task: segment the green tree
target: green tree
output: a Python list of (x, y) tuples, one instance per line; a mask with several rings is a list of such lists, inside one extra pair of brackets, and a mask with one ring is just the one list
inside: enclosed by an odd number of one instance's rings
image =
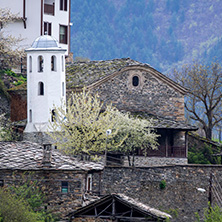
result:
[(186, 101), (185, 107), (188, 112), (189, 116), (192, 120), (196, 121), (201, 124), (202, 127), (205, 132), (206, 138), (212, 139), (212, 133), (213, 129), (221, 123), (222, 119), (222, 71), (221, 66), (217, 63), (213, 63), (209, 66), (196, 62), (190, 65), (186, 65), (182, 67), (181, 71), (174, 70), (174, 77), (177, 82), (186, 87), (189, 91), (189, 96)]
[(0, 221), (3, 222), (31, 222), (44, 221), (42, 220), (38, 220), (38, 215), (33, 212), (25, 201), (21, 199), (18, 199), (16, 195), (2, 188), (0, 190)]
[(0, 117), (0, 141), (12, 141), (17, 140), (19, 139), (19, 135), (13, 130), (13, 127), (10, 121), (6, 116), (5, 114), (1, 114)]
[(220, 157), (213, 156), (213, 154), (216, 153), (220, 152), (220, 150), (218, 150), (215, 152), (213, 152), (213, 151), (212, 147), (205, 144), (202, 148), (198, 149), (195, 147), (193, 147), (189, 148), (188, 155), (188, 161), (189, 163), (198, 164), (219, 164), (220, 162)]
[(40, 222), (44, 222), (48, 221), (52, 222), (55, 221), (56, 216), (51, 214), (51, 213), (44, 210), (43, 207), (45, 199), (45, 196), (40, 187), (40, 185), (37, 181), (32, 179), (33, 173), (24, 173), (19, 183), (16, 179), (15, 179), (13, 184), (7, 186), (0, 189), (0, 222), (27, 222), (31, 221)]
[[(55, 119), (50, 125), (51, 130), (56, 133), (48, 133), (53, 139), (58, 148), (69, 154), (77, 154), (86, 153), (84, 154), (100, 153), (111, 150), (116, 150), (121, 147), (121, 150), (124, 142), (131, 136), (130, 140), (140, 144), (144, 141), (148, 142), (152, 148), (155, 148), (157, 135), (149, 128), (151, 125), (150, 121), (146, 120), (135, 120), (127, 113), (123, 113), (119, 111), (111, 105), (106, 105), (101, 102), (98, 94), (92, 94), (84, 89), (82, 92), (72, 94), (67, 103), (67, 109), (65, 110), (61, 107), (57, 107)], [(107, 140), (106, 131), (111, 128), (112, 133), (109, 137), (110, 143), (106, 144), (106, 138)]]
[[(217, 205), (213, 206), (215, 207), (210, 206), (210, 205), (209, 203), (209, 207), (204, 210), (204, 222), (222, 222), (222, 209)], [(199, 214), (197, 212), (196, 214), (197, 222), (203, 221), (200, 218)]]

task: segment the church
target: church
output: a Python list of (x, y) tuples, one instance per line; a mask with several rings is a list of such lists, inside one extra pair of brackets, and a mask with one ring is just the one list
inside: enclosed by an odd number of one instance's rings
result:
[[(187, 90), (150, 66), (128, 58), (100, 61), (75, 62), (65, 65), (65, 50), (60, 47), (57, 42), (52, 36), (45, 35), (36, 39), (30, 48), (26, 50), (27, 54), (27, 86), (23, 84), (10, 89), (11, 99), (11, 117), (12, 121), (22, 121), (27, 119), (27, 123), (24, 121), (24, 140), (29, 140), (40, 143), (49, 143), (46, 134), (48, 122), (49, 120), (53, 121), (53, 117), (54, 113), (53, 106), (61, 106), (62, 101), (66, 101), (66, 97), (72, 92), (78, 93), (85, 87), (92, 92), (97, 92), (104, 103), (111, 103), (121, 111), (127, 111), (142, 118), (153, 118), (153, 126), (159, 136), (158, 142), (159, 146), (157, 150), (148, 150), (148, 156), (144, 156), (141, 150), (137, 150), (135, 157), (135, 166), (149, 166), (173, 164), (187, 164), (188, 144), (187, 135), (189, 131), (197, 130), (197, 128), (186, 123), (184, 115), (184, 97), (187, 92)], [(121, 164), (127, 166), (127, 157), (121, 156)], [(119, 158), (119, 155), (112, 154), (113, 158)]]

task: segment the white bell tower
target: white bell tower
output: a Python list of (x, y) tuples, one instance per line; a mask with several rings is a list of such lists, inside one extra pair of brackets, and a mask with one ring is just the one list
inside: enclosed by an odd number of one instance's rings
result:
[(51, 36), (45, 35), (39, 37), (35, 40), (30, 48), (26, 50), (27, 54), (27, 124), (25, 130), (26, 133), (39, 132), (46, 132), (48, 129), (49, 121), (54, 121), (54, 116), (55, 114), (53, 108), (62, 106), (66, 100), (66, 94), (65, 71), (65, 53), (66, 49), (60, 48), (57, 40)]

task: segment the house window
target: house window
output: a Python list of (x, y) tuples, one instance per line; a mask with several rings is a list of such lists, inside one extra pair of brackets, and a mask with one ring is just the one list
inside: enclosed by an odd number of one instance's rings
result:
[(32, 56), (29, 56), (29, 71), (31, 74), (32, 70)]
[(65, 44), (67, 44), (67, 26), (61, 25), (60, 26), (60, 33), (59, 42)]
[(62, 96), (66, 95), (65, 94), (65, 86), (63, 81), (62, 83)]
[(30, 108), (29, 113), (29, 122), (32, 122), (32, 110)]
[(51, 59), (51, 71), (56, 71), (56, 56), (52, 56)]
[(92, 174), (88, 174), (86, 178), (86, 191), (88, 192), (92, 191)]
[(38, 95), (44, 95), (44, 83), (43, 82), (39, 82), (38, 85)]
[(64, 193), (68, 193), (68, 182), (66, 181), (62, 181), (61, 186), (61, 192)]
[(132, 81), (132, 85), (134, 86), (138, 86), (139, 84), (139, 77), (137, 76), (133, 76)]
[(51, 120), (53, 123), (56, 119), (56, 113), (54, 109), (53, 108), (51, 116)]
[(3, 187), (4, 185), (4, 180), (0, 180), (0, 187)]
[(60, 10), (65, 11), (67, 11), (67, 0), (60, 0)]
[(43, 72), (43, 65), (44, 61), (43, 60), (43, 56), (38, 56), (38, 72)]
[(44, 34), (46, 35), (50, 35), (50, 37), (52, 32), (51, 31), (51, 23), (47, 22), (44, 22)]

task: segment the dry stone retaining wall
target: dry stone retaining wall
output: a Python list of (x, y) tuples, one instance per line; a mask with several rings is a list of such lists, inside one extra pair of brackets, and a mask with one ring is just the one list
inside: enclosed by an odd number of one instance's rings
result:
[[(213, 173), (222, 186), (222, 166), (208, 165), (180, 165), (175, 166), (153, 167), (142, 168), (120, 167), (106, 167), (103, 173), (102, 182), (102, 194), (117, 193), (122, 193), (155, 208), (168, 212), (174, 216), (173, 222), (194, 222), (196, 212), (203, 216), (203, 209), (208, 207), (208, 202), (210, 182), (210, 174)], [(165, 189), (160, 189), (160, 183), (164, 180), (166, 181), (166, 185)], [(206, 192), (201, 192), (196, 189), (198, 188), (202, 188), (206, 190)], [(213, 196), (213, 205), (215, 202), (215, 196)], [(179, 215), (175, 218), (175, 213)]]

